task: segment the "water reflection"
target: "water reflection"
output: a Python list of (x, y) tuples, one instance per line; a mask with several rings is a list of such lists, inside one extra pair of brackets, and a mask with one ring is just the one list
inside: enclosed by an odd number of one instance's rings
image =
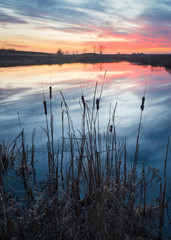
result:
[[(127, 142), (129, 157), (133, 158), (132, 148), (135, 147), (135, 138), (137, 133), (140, 111), (141, 98), (146, 88), (146, 96), (145, 109), (143, 114), (141, 146), (140, 145), (141, 156), (141, 160), (145, 160), (147, 165), (152, 165), (162, 170), (165, 156), (165, 152), (168, 136), (171, 132), (171, 127), (170, 123), (171, 115), (170, 107), (171, 99), (170, 93), (171, 89), (170, 74), (162, 68), (157, 68), (145, 67), (122, 62), (123, 63), (87, 64), (65, 64), (61, 66), (56, 65), (50, 66), (46, 65), (42, 66), (3, 68), (0, 69), (0, 131), (1, 132), (0, 139), (13, 139), (20, 131), (18, 116), (18, 111), (22, 128), (24, 128), (27, 136), (27, 141), (31, 143), (31, 136), (33, 128), (37, 126), (45, 126), (44, 112), (42, 103), (43, 99), (43, 92), (46, 99), (50, 99), (48, 91), (50, 82), (53, 88), (53, 111), (55, 120), (56, 137), (61, 137), (61, 111), (60, 106), (62, 98), (61, 99), (60, 90), (62, 91), (70, 108), (71, 114), (75, 128), (80, 128), (81, 122), (81, 112), (79, 104), (79, 100), (83, 91), (86, 100), (91, 104), (95, 83), (98, 82), (98, 96), (100, 93), (102, 84), (104, 84), (102, 95), (102, 100), (100, 106), (100, 117), (101, 131), (105, 130), (109, 117), (109, 109), (110, 103), (114, 107), (115, 103), (118, 103), (116, 120), (118, 124), (117, 131), (119, 139), (127, 138)], [(39, 135), (39, 142), (43, 141), (43, 136)], [(168, 170), (171, 166), (171, 161), (168, 161)], [(107, 70), (105, 78), (104, 75), (105, 71)], [(170, 157), (170, 149), (169, 151), (169, 159)]]

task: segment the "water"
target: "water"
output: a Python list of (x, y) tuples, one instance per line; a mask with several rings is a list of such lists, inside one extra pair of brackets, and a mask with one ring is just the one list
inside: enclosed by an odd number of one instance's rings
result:
[[(20, 131), (18, 112), (20, 117), (21, 126), (25, 131), (29, 139), (34, 127), (39, 126), (45, 126), (45, 121), (43, 111), (43, 91), (47, 101), (49, 101), (49, 89), (50, 81), (53, 88), (53, 111), (58, 132), (60, 132), (61, 126), (61, 111), (60, 106), (62, 99), (60, 93), (61, 90), (70, 108), (71, 115), (76, 127), (80, 122), (80, 110), (79, 101), (83, 92), (86, 100), (90, 102), (92, 101), (95, 84), (98, 81), (98, 96), (100, 93), (102, 84), (104, 84), (102, 95), (102, 100), (100, 105), (101, 111), (100, 122), (103, 129), (108, 121), (110, 102), (114, 108), (116, 101), (118, 104), (117, 111), (118, 133), (120, 136), (129, 138), (129, 142), (132, 142), (137, 129), (140, 113), (141, 98), (144, 94), (145, 87), (146, 93), (145, 109), (143, 115), (143, 130), (144, 134), (142, 141), (150, 148), (153, 146), (161, 146), (166, 145), (168, 135), (171, 131), (170, 121), (171, 113), (170, 108), (171, 98), (170, 94), (171, 86), (171, 75), (162, 68), (157, 68), (145, 67), (124, 62), (120, 63), (92, 64), (65, 64), (61, 66), (56, 65), (50, 66), (46, 65), (40, 66), (23, 67), (1, 68), (0, 71), (0, 116), (1, 114), (0, 125), (1, 139), (14, 138)], [(105, 70), (107, 71), (104, 79)]]
[[(0, 68), (0, 143), (3, 139), (8, 144), (18, 135), (23, 128), (26, 135), (26, 143), (31, 146), (32, 134), (34, 127), (46, 127), (43, 105), (43, 98), (47, 99), (49, 114), (49, 84), (53, 89), (53, 96), (52, 101), (54, 120), (55, 143), (61, 139), (61, 106), (62, 98), (60, 92), (61, 90), (69, 107), (71, 116), (75, 129), (81, 129), (81, 115), (82, 111), (79, 102), (83, 93), (88, 104), (92, 104), (93, 95), (96, 82), (98, 83), (97, 94), (99, 97), (103, 85), (102, 96), (100, 103), (100, 132), (106, 131), (106, 127), (110, 116), (110, 105), (113, 110), (117, 101), (116, 119), (118, 140), (120, 141), (126, 138), (127, 144), (128, 160), (133, 159), (140, 116), (140, 110), (141, 100), (145, 91), (145, 108), (143, 112), (140, 146), (140, 153), (138, 163), (145, 162), (146, 167), (150, 166), (159, 169), (161, 175), (163, 172), (164, 163), (168, 138), (171, 132), (171, 123), (170, 125), (171, 113), (170, 107), (171, 101), (171, 75), (162, 68), (157, 68), (145, 67), (124, 62), (119, 63), (91, 64), (65, 64), (61, 66), (56, 65), (50, 66), (49, 65), (5, 68)], [(37, 128), (35, 143), (37, 152), (36, 159), (36, 163), (39, 169), (39, 179), (43, 179), (47, 173), (47, 156), (44, 152), (45, 148), (40, 147), (45, 145), (45, 135), (41, 129)], [(8, 178), (14, 172), (10, 172), (6, 179), (11, 187), (18, 188), (18, 197), (25, 190), (18, 180)], [(171, 147), (169, 147), (167, 170), (168, 181), (170, 181), (171, 175)], [(154, 194), (157, 189), (153, 189)]]
[[(0, 141), (5, 140), (10, 143), (19, 133), (23, 127), (26, 134), (26, 140), (29, 145), (31, 144), (31, 138), (34, 127), (40, 126), (45, 127), (45, 121), (43, 105), (43, 94), (47, 101), (49, 110), (49, 86), (51, 83), (53, 90), (53, 98), (52, 102), (55, 127), (55, 139), (60, 139), (61, 135), (61, 104), (62, 98), (60, 92), (61, 90), (68, 104), (75, 129), (80, 129), (81, 125), (81, 111), (79, 102), (82, 94), (83, 93), (87, 102), (91, 105), (96, 82), (98, 82), (97, 96), (100, 96), (101, 88), (103, 84), (102, 96), (100, 104), (100, 119), (101, 131), (105, 131), (109, 117), (109, 109), (111, 104), (112, 110), (117, 102), (116, 120), (117, 126), (117, 134), (120, 141), (126, 137), (129, 156), (130, 159), (133, 158), (133, 147), (135, 150), (135, 145), (140, 113), (141, 99), (145, 92), (145, 108), (143, 114), (141, 134), (142, 133), (140, 148), (140, 161), (145, 161), (145, 164), (160, 169), (162, 173), (164, 163), (167, 141), (168, 137), (171, 132), (171, 126), (170, 122), (171, 116), (170, 106), (171, 102), (171, 75), (162, 68), (145, 67), (124, 62), (119, 63), (91, 64), (65, 64), (60, 66), (56, 65), (51, 66), (47, 65), (22, 67), (0, 68)], [(43, 144), (45, 137), (41, 130), (37, 130), (37, 146)], [(169, 170), (171, 166), (170, 155), (170, 147), (169, 150), (169, 158), (167, 170), (168, 178), (171, 174)], [(43, 156), (42, 158), (42, 166), (43, 164)]]

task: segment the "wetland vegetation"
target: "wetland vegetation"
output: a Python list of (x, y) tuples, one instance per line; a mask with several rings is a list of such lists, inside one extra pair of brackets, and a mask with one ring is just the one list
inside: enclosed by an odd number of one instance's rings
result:
[[(109, 108), (109, 119), (105, 133), (101, 131), (99, 118), (101, 109), (101, 99), (102, 89), (97, 95), (97, 83), (92, 101), (88, 103), (83, 93), (80, 97), (81, 117), (81, 129), (74, 129), (69, 107), (63, 94), (61, 91), (61, 102), (62, 134), (61, 139), (55, 146), (54, 137), (55, 130), (52, 101), (53, 95), (51, 85), (49, 89), (49, 105), (44, 96), (43, 103), (46, 127), (40, 126), (47, 144), (46, 157), (48, 172), (43, 181), (39, 182), (36, 175), (40, 168), (36, 164), (36, 127), (32, 132), (32, 146), (28, 146), (25, 141), (24, 129), (9, 145), (2, 141), (0, 148), (0, 231), (1, 239), (107, 239), (169, 239), (165, 229), (170, 219), (170, 186), (167, 180), (166, 171), (168, 158), (169, 140), (164, 150), (166, 156), (163, 160), (164, 170), (162, 175), (157, 168), (145, 167), (143, 159), (139, 159), (139, 151), (141, 134), (141, 126), (145, 103), (145, 94), (140, 101), (140, 119), (137, 131), (135, 142), (134, 159), (130, 160), (127, 155), (127, 139), (119, 140), (117, 136), (117, 125), (115, 121), (117, 105)], [(9, 178), (17, 178), (22, 185), (24, 194), (16, 196), (15, 189), (10, 189)], [(150, 194), (156, 185), (156, 196)]]

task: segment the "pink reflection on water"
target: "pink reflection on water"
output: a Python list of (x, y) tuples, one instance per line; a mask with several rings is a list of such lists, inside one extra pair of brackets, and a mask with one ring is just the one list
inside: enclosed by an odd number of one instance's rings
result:
[[(41, 92), (42, 84), (49, 87), (50, 81), (54, 85), (56, 89), (62, 89), (62, 87), (67, 88), (68, 86), (74, 88), (79, 86), (81, 81), (85, 85), (89, 84), (91, 86), (96, 82), (103, 83), (107, 84), (115, 82), (116, 84), (121, 83), (121, 85), (126, 84), (124, 88), (129, 87), (135, 88), (136, 87), (144, 87), (145, 83), (148, 85), (153, 85), (161, 83), (166, 83), (169, 79), (169, 75), (163, 68), (159, 68), (143, 67), (138, 65), (134, 65), (126, 62), (121, 62), (117, 63), (109, 63), (87, 64), (78, 64), (80, 63), (72, 64), (55, 65), (49, 66), (50, 65), (22, 67), (4, 68), (0, 68), (0, 87), (4, 89), (5, 88), (15, 88), (26, 87), (30, 88), (34, 92), (38, 88)], [(106, 72), (105, 80), (104, 78), (105, 70)]]
[[(170, 74), (162, 68), (143, 67), (139, 65), (135, 65), (125, 62), (121, 62), (117, 63), (79, 64), (48, 65), (23, 67), (1, 68), (0, 71), (0, 109), (2, 113), (1, 116), (3, 116), (3, 112), (8, 116), (8, 111), (10, 111), (11, 115), (15, 115), (17, 110), (26, 114), (30, 115), (30, 109), (32, 109), (32, 113), (37, 112), (37, 107), (41, 113), (43, 95), (43, 91), (46, 99), (49, 100), (49, 86), (51, 82), (53, 89), (53, 100), (59, 107), (59, 103), (61, 100), (60, 91), (62, 91), (70, 105), (71, 110), (77, 112), (79, 108), (79, 104), (78, 103), (82, 93), (84, 94), (87, 101), (91, 102), (96, 82), (98, 82), (98, 86), (97, 93), (100, 94), (102, 84), (104, 84), (102, 95), (101, 108), (105, 113), (101, 115), (101, 120), (102, 124), (107, 121), (108, 109), (111, 101), (113, 105), (118, 101), (118, 108), (117, 112), (120, 120), (122, 118), (121, 126), (130, 126), (133, 122), (138, 121), (139, 107), (141, 99), (146, 87), (146, 113), (150, 114), (149, 110), (153, 111), (155, 118), (157, 114), (163, 114), (160, 109), (152, 107), (156, 102), (167, 97), (167, 102), (169, 102), (169, 95), (168, 91), (170, 88)], [(167, 104), (165, 102), (165, 108), (167, 108)], [(75, 113), (76, 121), (78, 118)], [(36, 124), (33, 120), (32, 125)], [(42, 122), (42, 116), (39, 121)], [(26, 118), (26, 122), (30, 122)]]
[(170, 121), (171, 116), (170, 107), (171, 98), (170, 95), (171, 87), (170, 74), (162, 68), (157, 68), (145, 67), (124, 62), (119, 63), (79, 64), (50, 65), (22, 67), (0, 68), (0, 124), (1, 140), (5, 138), (12, 133), (14, 139), (19, 131), (17, 112), (19, 112), (22, 126), (25, 130), (29, 139), (31, 139), (32, 129), (37, 126), (45, 126), (44, 112), (42, 103), (43, 99), (43, 92), (48, 103), (49, 101), (49, 86), (51, 82), (53, 89), (53, 108), (55, 128), (59, 138), (61, 135), (61, 107), (60, 109), (61, 98), (60, 91), (62, 91), (68, 104), (74, 125), (78, 130), (81, 125), (81, 111), (79, 101), (83, 92), (86, 101), (91, 105), (96, 82), (98, 82), (97, 96), (99, 96), (102, 86), (104, 83), (100, 107), (100, 118), (101, 131), (106, 130), (106, 126), (109, 118), (109, 107), (111, 102), (112, 107), (118, 102), (116, 114), (117, 131), (120, 138), (128, 137), (128, 145), (134, 146), (137, 132), (137, 128), (139, 120), (141, 99), (146, 88), (146, 97), (142, 128), (143, 136), (141, 146), (148, 146), (152, 150), (151, 140), (153, 137), (153, 144), (157, 150), (150, 152), (152, 159), (162, 159), (162, 152), (159, 153), (166, 141), (168, 133), (171, 132)]

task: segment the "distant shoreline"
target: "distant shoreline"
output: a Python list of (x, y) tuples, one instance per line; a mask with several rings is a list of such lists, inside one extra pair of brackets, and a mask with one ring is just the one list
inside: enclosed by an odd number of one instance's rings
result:
[(0, 68), (5, 67), (23, 66), (40, 65), (45, 65), (59, 64), (59, 65), (67, 63), (99, 63), (118, 62), (125, 61), (130, 62), (136, 64), (144, 65), (148, 65), (156, 67), (163, 67), (171, 73), (171, 54), (100, 54), (102, 55), (91, 53), (82, 54), (62, 55), (52, 54), (48, 53), (34, 52), (19, 51), (11, 50), (6, 50), (0, 49)]

